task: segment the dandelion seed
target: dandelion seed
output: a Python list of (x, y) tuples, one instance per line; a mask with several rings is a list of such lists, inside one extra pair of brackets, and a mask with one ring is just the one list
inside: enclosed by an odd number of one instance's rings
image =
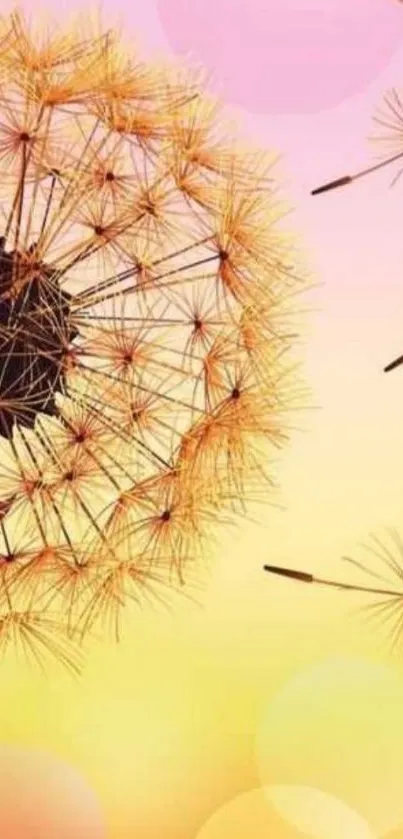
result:
[(391, 529), (388, 533), (389, 544), (375, 536), (366, 544), (362, 546), (366, 556), (371, 558), (370, 563), (367, 559), (363, 561), (344, 557), (351, 567), (375, 580), (374, 584), (366, 583), (340, 581), (321, 577), (305, 571), (270, 565), (265, 565), (264, 570), (270, 573), (310, 585), (314, 585), (337, 589), (343, 591), (367, 595), (371, 601), (363, 607), (359, 607), (372, 619), (387, 625), (392, 649), (400, 642), (403, 630), (403, 542), (398, 532)]

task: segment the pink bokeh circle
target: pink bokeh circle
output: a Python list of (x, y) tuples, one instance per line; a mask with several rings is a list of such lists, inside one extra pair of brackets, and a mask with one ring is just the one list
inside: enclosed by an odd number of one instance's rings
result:
[(392, 0), (156, 0), (161, 22), (172, 48), (180, 54), (188, 54), (212, 72), (223, 96), (231, 103), (255, 112), (308, 113), (337, 106), (341, 101), (359, 92), (375, 79), (399, 45), (403, 45), (403, 10), (401, 4)]
[(106, 839), (106, 829), (98, 801), (94, 793), (77, 771), (63, 762), (44, 752), (10, 745), (0, 745), (0, 836), (4, 839)]

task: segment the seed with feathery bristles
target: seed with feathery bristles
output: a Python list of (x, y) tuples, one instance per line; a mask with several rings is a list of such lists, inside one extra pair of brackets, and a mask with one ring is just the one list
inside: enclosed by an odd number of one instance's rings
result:
[(399, 533), (392, 528), (388, 533), (388, 540), (382, 540), (374, 534), (370, 541), (363, 546), (366, 556), (365, 561), (344, 557), (351, 567), (357, 569), (361, 575), (366, 574), (372, 581), (365, 580), (352, 582), (331, 579), (315, 575), (310, 572), (267, 564), (263, 567), (266, 572), (306, 584), (336, 589), (342, 592), (356, 593), (367, 596), (370, 601), (362, 609), (373, 619), (388, 626), (391, 644), (393, 648), (401, 641), (402, 630), (403, 580), (403, 542)]

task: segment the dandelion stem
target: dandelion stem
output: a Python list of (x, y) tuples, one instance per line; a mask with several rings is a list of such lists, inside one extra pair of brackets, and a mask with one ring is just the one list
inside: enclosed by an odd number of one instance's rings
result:
[[(92, 297), (97, 294), (132, 277), (139, 273), (139, 269), (135, 266), (132, 267), (105, 279), (104, 281), (92, 286), (90, 291), (83, 292), (76, 295), (76, 300), (84, 300), (88, 297)], [(150, 269), (160, 264), (183, 254), (190, 250), (203, 245), (212, 240), (213, 236), (208, 236), (187, 246), (173, 252), (150, 263), (149, 267)], [(158, 280), (165, 275), (160, 275)], [(143, 283), (142, 288), (145, 287)]]
[(5, 525), (3, 519), (1, 519), (0, 524), (1, 531), (3, 536), (7, 553), (8, 556), (10, 557), (12, 553)]
[(269, 565), (264, 565), (264, 570), (270, 573), (294, 579), (300, 582), (338, 588), (341, 590), (348, 590), (373, 594), (403, 598), (403, 591), (385, 589), (363, 586), (315, 577), (313, 574), (296, 570)]
[(39, 239), (41, 239), (45, 231), (46, 225), (48, 218), (53, 198), (54, 191), (57, 179), (55, 174), (53, 174), (49, 190), (44, 216), (42, 223)]
[[(118, 294), (122, 297), (132, 294), (137, 294), (151, 288), (155, 287), (157, 282), (203, 265), (213, 262), (217, 262), (220, 259), (218, 254), (213, 255), (196, 261), (187, 265), (183, 265), (178, 268), (156, 276), (149, 281), (145, 282), (138, 286), (133, 286), (125, 289)], [(75, 296), (73, 305), (71, 308), (73, 312), (82, 310), (108, 301), (117, 298), (118, 292), (112, 292), (106, 295), (92, 297), (92, 289), (88, 292), (84, 292)], [(177, 279), (172, 281), (160, 283), (158, 288), (167, 288), (177, 284), (181, 281)], [(187, 279), (195, 281), (200, 279), (200, 275), (196, 275)], [(132, 268), (128, 272), (128, 277), (135, 273)], [(81, 302), (81, 306), (76, 304)], [(212, 276), (208, 274), (204, 276)]]
[(10, 231), (16, 209), (20, 201), (21, 192), (23, 191), (24, 187), (24, 183), (26, 168), (26, 150), (24, 144), (23, 150), (20, 175), (11, 209), (8, 217), (4, 233), (4, 240), (6, 241)]
[(403, 157), (403, 152), (401, 152), (379, 163), (358, 172), (353, 175), (346, 175), (318, 187), (311, 191), (311, 195), (317, 195), (354, 182), (359, 179), (390, 164)]

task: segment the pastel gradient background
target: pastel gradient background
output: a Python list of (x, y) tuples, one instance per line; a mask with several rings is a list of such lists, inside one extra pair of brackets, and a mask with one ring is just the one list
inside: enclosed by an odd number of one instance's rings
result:
[[(310, 834), (320, 839), (403, 838), (403, 654), (390, 659), (377, 632), (350, 611), (361, 598), (305, 588), (263, 574), (264, 561), (345, 575), (340, 556), (356, 552), (358, 543), (389, 526), (403, 527), (403, 373), (382, 374), (382, 366), (403, 350), (403, 183), (389, 189), (392, 174), (385, 171), (346, 189), (314, 199), (308, 193), (317, 184), (367, 164), (373, 152), (367, 143), (373, 113), (387, 87), (403, 85), (403, 5), (393, 0), (103, 0), (103, 20), (123, 25), (126, 38), (142, 42), (146, 53), (180, 54), (209, 68), (212, 88), (222, 96), (250, 141), (283, 153), (278, 171), (287, 197), (296, 209), (289, 223), (302, 240), (318, 285), (305, 301), (311, 311), (306, 332), (305, 368), (317, 410), (300, 417), (300, 427), (281, 463), (282, 508), (260, 508), (254, 518), (223, 536), (201, 607), (180, 604), (172, 614), (142, 613), (129, 616), (121, 646), (95, 646), (82, 680), (74, 682), (55, 668), (44, 677), (9, 662), (0, 668), (0, 834), (7, 839), (233, 839), (299, 839), (308, 807)], [(47, 0), (56, 20), (81, 7), (80, 0)], [(25, 6), (33, 15), (38, 3), (26, 0)], [(64, 833), (56, 820), (64, 808)]]

